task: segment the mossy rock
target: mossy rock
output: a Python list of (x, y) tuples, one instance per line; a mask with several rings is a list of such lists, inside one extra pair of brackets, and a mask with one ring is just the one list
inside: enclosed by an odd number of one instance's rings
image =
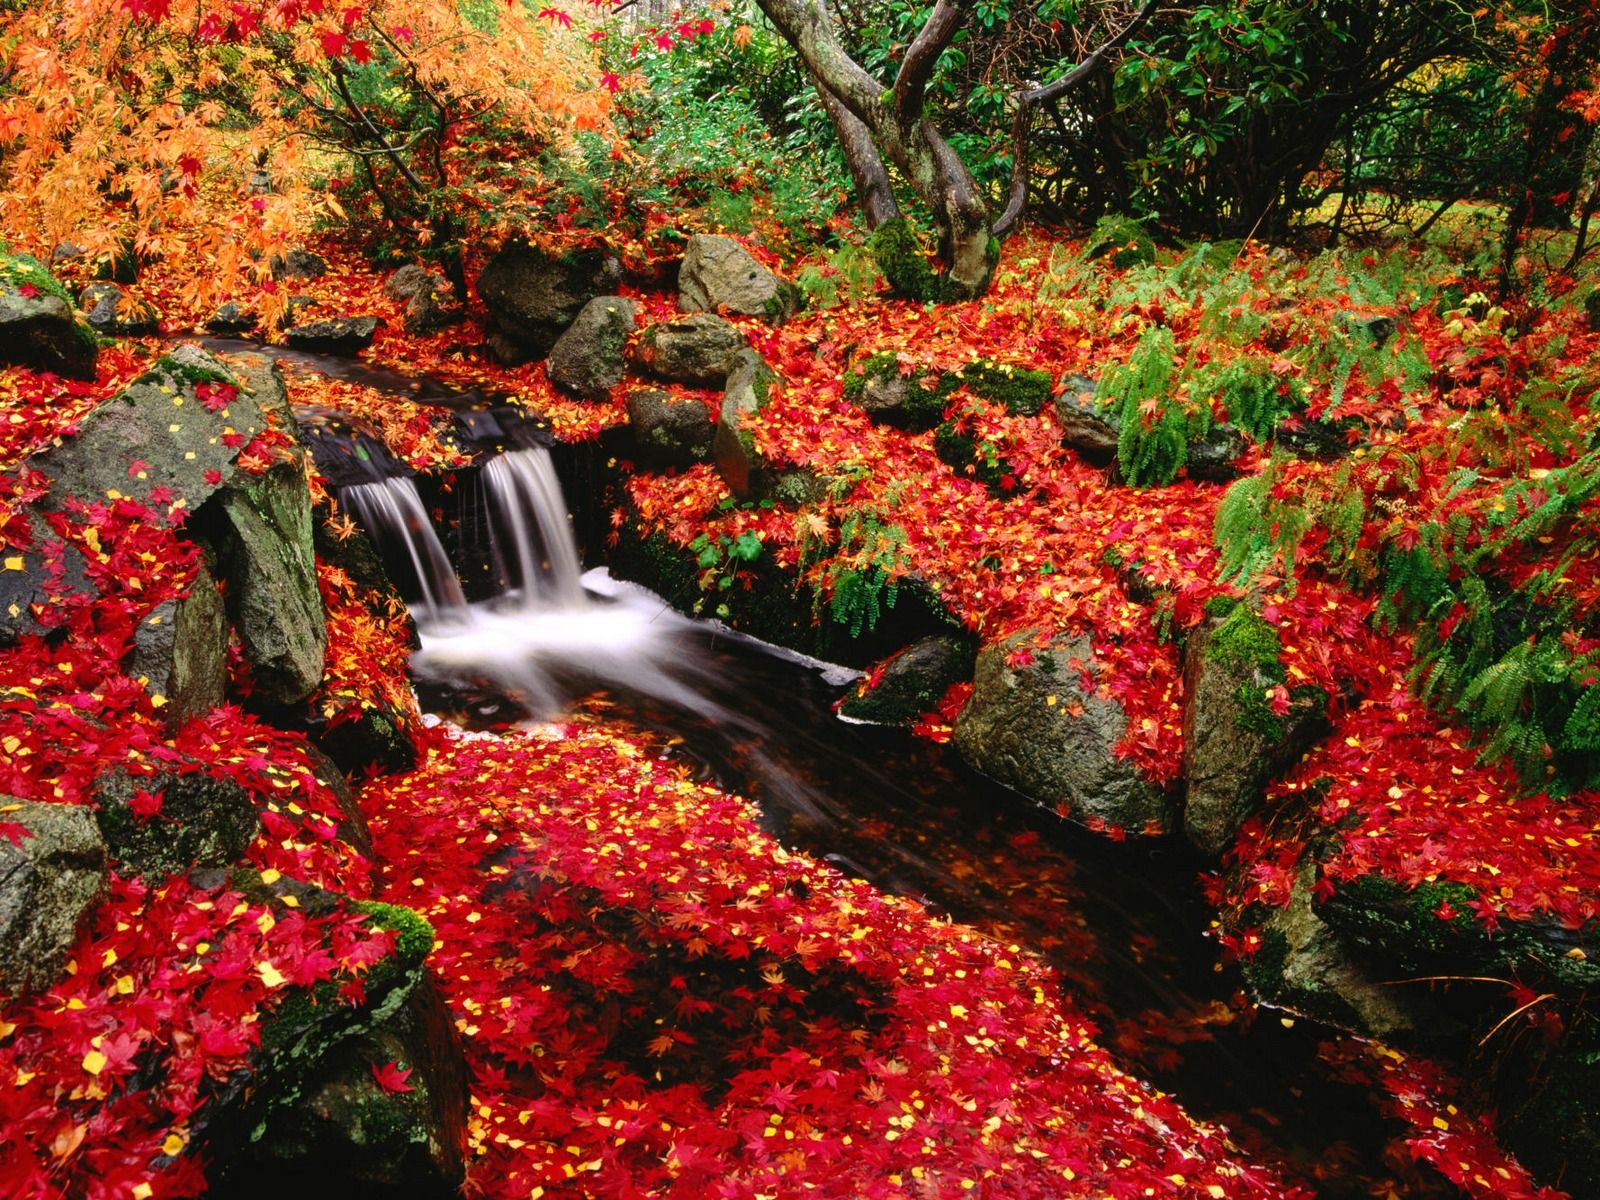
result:
[(981, 358), (959, 371), (960, 384), (977, 397), (1003, 405), (1012, 415), (1037, 416), (1051, 399), (1054, 389), (1054, 379), (1046, 371), (1000, 363)]
[[(135, 876), (157, 886), (172, 875), (197, 867), (225, 866), (241, 859), (259, 832), (260, 824), (251, 794), (233, 780), (201, 772), (135, 777), (118, 770), (95, 781), (96, 819), (112, 859), (122, 876)], [(140, 790), (160, 797), (160, 811), (149, 817), (140, 816), (133, 805)]]
[(882, 352), (868, 357), (843, 377), (843, 395), (876, 422), (915, 432), (933, 428), (941, 420), (947, 399), (956, 386), (954, 377), (917, 367), (902, 371), (899, 355), (893, 352)]
[(1156, 259), (1156, 243), (1144, 225), (1128, 217), (1112, 216), (1102, 219), (1095, 227), (1085, 247), (1090, 257), (1106, 257), (1112, 266), (1120, 269), (1153, 264)]
[(29, 255), (17, 253), (0, 246), (0, 363), (32, 367), (72, 378), (90, 380), (94, 379), (99, 343), (92, 329), (79, 318), (71, 296), (43, 264)]
[(905, 217), (896, 217), (882, 224), (868, 238), (866, 246), (894, 295), (900, 298), (924, 302), (936, 302), (944, 299), (945, 291), (943, 281), (933, 269), (919, 242), (913, 225)]
[(953, 635), (939, 635), (913, 643), (857, 682), (841, 703), (838, 712), (848, 719), (878, 724), (906, 725), (933, 711), (951, 686), (972, 679), (976, 656), (972, 640)]

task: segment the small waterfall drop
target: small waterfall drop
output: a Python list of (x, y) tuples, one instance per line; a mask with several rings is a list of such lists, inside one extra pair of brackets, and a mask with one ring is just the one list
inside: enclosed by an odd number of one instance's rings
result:
[(511, 451), (491, 460), (484, 469), (483, 476), (493, 517), (508, 530), (511, 554), (500, 551), (516, 568), (522, 607), (533, 611), (580, 608), (586, 603), (581, 579), (582, 569), (560, 485), (549, 453), (543, 446)]
[(382, 548), (392, 547), (403, 551), (415, 574), (421, 594), (424, 615), (433, 624), (461, 623), (470, 620), (471, 612), (466, 603), (459, 580), (424, 507), (414, 481), (410, 477), (400, 476), (346, 487), (340, 493), (341, 499)]

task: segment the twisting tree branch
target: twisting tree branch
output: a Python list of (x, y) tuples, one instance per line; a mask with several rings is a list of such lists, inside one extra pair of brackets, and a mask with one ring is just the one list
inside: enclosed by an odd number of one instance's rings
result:
[(893, 87), (895, 115), (903, 129), (920, 119), (923, 111), (926, 88), (944, 50), (965, 20), (972, 0), (939, 0), (904, 55)]
[(1155, 12), (1158, 0), (1145, 1), (1123, 29), (1092, 52), (1066, 74), (1048, 84), (1018, 93), (1013, 98), (1016, 108), (1013, 119), (1012, 139), (1013, 149), (1012, 175), (1006, 207), (993, 227), (996, 237), (1008, 236), (1025, 211), (1028, 196), (1030, 143), (1034, 110), (1039, 104), (1055, 102), (1106, 67), (1111, 53), (1126, 45)]

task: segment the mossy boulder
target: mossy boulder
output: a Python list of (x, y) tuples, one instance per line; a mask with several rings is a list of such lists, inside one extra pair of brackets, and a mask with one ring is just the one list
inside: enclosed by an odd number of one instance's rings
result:
[(1089, 638), (1027, 630), (984, 647), (977, 656), (973, 695), (955, 723), (954, 742), (968, 763), (1063, 815), (1079, 821), (1102, 823), (1133, 832), (1166, 832), (1173, 821), (1168, 798), (1115, 751), (1127, 728), (1127, 717), (1120, 705), (1085, 680), (1094, 672), (1094, 654)]
[(93, 380), (99, 347), (92, 329), (78, 320), (70, 295), (43, 265), (29, 255), (12, 252), (0, 243), (0, 363), (32, 367), (71, 378)]
[(326, 616), (316, 578), (310, 500), (303, 450), (297, 449), (259, 475), (238, 475), (216, 498), (218, 517), (213, 519), (220, 570), (227, 584), (227, 608), (244, 644), (257, 695), (273, 704), (294, 704), (306, 699), (321, 681), (327, 644)]
[(1227, 483), (1238, 477), (1240, 473), (1235, 461), (1247, 450), (1245, 439), (1231, 424), (1223, 423), (1210, 425), (1204, 434), (1189, 441), (1186, 454), (1185, 469), (1190, 478), (1215, 483)]
[(848, 719), (878, 724), (911, 724), (925, 714), (933, 711), (951, 686), (973, 678), (976, 656), (971, 640), (953, 635), (938, 635), (915, 642), (857, 681), (840, 704), (839, 713)]
[(633, 357), (640, 369), (663, 380), (693, 385), (722, 385), (727, 381), (743, 353), (749, 350), (749, 341), (745, 334), (725, 319), (712, 313), (693, 313), (651, 325), (642, 332), (633, 350)]
[(0, 998), (41, 990), (54, 983), (81, 928), (107, 892), (108, 880), (107, 848), (89, 809), (72, 805), (24, 802), (0, 795)]
[(487, 311), (492, 331), (490, 345), (500, 362), (509, 366), (546, 357), (562, 334), (591, 300), (612, 292), (622, 276), (620, 263), (607, 249), (598, 246), (562, 252), (550, 251), (523, 241), (511, 241), (500, 249), (486, 264), (477, 281), (477, 291)]
[[(241, 858), (259, 832), (260, 824), (251, 795), (237, 782), (201, 771), (136, 777), (119, 770), (101, 777), (95, 783), (96, 819), (110, 856), (121, 875), (139, 877), (156, 886), (171, 876), (197, 867), (227, 866)], [(141, 813), (139, 807), (146, 797), (155, 797), (160, 807), (153, 813)]]
[(318, 748), (345, 773), (355, 775), (373, 772), (398, 773), (412, 769), (417, 763), (417, 747), (409, 733), (405, 716), (386, 705), (363, 706), (356, 717), (314, 727), (312, 733)]
[(626, 368), (625, 349), (636, 323), (636, 306), (633, 300), (617, 296), (600, 296), (585, 305), (572, 324), (561, 335), (552, 349), (546, 364), (547, 374), (552, 383), (564, 391), (583, 399), (598, 402), (608, 398), (613, 388), (622, 380)]
[(628, 394), (627, 407), (634, 442), (639, 459), (647, 465), (686, 467), (710, 458), (715, 427), (705, 403), (694, 397), (677, 396), (659, 388), (635, 388)]
[(1062, 433), (1062, 444), (1076, 451), (1088, 461), (1098, 466), (1107, 466), (1116, 460), (1121, 433), (1121, 420), (1115, 408), (1097, 400), (1097, 382), (1082, 375), (1070, 375), (1063, 380), (1062, 390), (1054, 399), (1054, 412)]
[(284, 332), (284, 341), (290, 348), (304, 352), (341, 357), (354, 357), (371, 345), (382, 320), (374, 316), (335, 317), (293, 325)]
[(896, 217), (880, 225), (867, 240), (867, 248), (894, 295), (904, 299), (922, 302), (938, 302), (945, 296), (944, 282), (932, 267), (920, 244), (914, 227), (906, 217)]
[(740, 315), (761, 317), (775, 324), (782, 323), (800, 309), (803, 299), (798, 287), (760, 264), (745, 248), (730, 237), (697, 233), (689, 238), (679, 273), (679, 308), (685, 312), (729, 312)]
[(1054, 391), (1054, 380), (1049, 372), (985, 359), (978, 359), (968, 364), (957, 373), (959, 383), (975, 396), (1001, 405), (1012, 415), (1037, 416), (1051, 399)]
[(728, 377), (713, 442), (713, 454), (720, 473), (732, 493), (741, 499), (756, 498), (765, 486), (772, 467), (757, 450), (753, 435), (744, 425), (745, 418), (766, 408), (779, 381), (773, 369), (753, 350), (742, 351)]
[(1287, 689), (1277, 631), (1245, 603), (1238, 604), (1227, 614), (1191, 633), (1185, 647), (1183, 728), (1185, 793), (1183, 821), (1188, 840), (1205, 853), (1218, 856), (1232, 845), (1240, 827), (1261, 807), (1267, 782), (1289, 767), (1325, 727), (1326, 696), (1317, 688)]
[(843, 377), (844, 398), (861, 408), (872, 421), (911, 431), (926, 431), (939, 423), (953, 384), (945, 375), (912, 365), (903, 371), (899, 354), (884, 352), (869, 357)]
[(1113, 216), (1102, 219), (1095, 227), (1085, 245), (1085, 250), (1089, 257), (1105, 257), (1114, 268), (1123, 269), (1153, 264), (1156, 259), (1157, 248), (1154, 239), (1144, 225), (1128, 217)]
[(101, 335), (108, 336), (144, 337), (157, 335), (160, 331), (160, 315), (148, 300), (129, 298), (117, 284), (103, 282), (89, 285), (80, 293), (79, 303), (91, 328)]

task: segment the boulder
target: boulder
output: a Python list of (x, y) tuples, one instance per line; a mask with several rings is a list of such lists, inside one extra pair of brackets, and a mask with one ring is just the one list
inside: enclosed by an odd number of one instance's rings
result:
[(14, 995), (46, 989), (56, 980), (83, 923), (106, 892), (108, 881), (106, 847), (90, 810), (72, 805), (18, 802), (0, 796), (0, 995)]
[(1382, 968), (1372, 972), (1318, 915), (1313, 904), (1316, 866), (1308, 860), (1299, 867), (1287, 906), (1274, 910), (1261, 926), (1262, 949), (1244, 963), (1244, 974), (1260, 1001), (1380, 1039), (1415, 1031), (1427, 1024), (1427, 989), (1382, 983), (1395, 976)]
[(165, 700), (161, 711), (170, 729), (174, 730), (194, 718), (204, 715), (225, 701), (227, 629), (223, 602), (211, 572), (203, 566), (187, 597), (158, 604), (141, 622), (134, 635), (132, 652), (126, 664), (126, 674), (142, 683), (148, 692)]
[(599, 402), (608, 399), (612, 390), (623, 379), (626, 363), (625, 348), (636, 324), (636, 305), (632, 300), (617, 296), (599, 296), (587, 303), (572, 323), (557, 340), (546, 362), (547, 377), (559, 388), (583, 399)]
[(325, 260), (313, 252), (300, 248), (293, 248), (283, 255), (273, 255), (268, 263), (274, 279), (281, 280), (303, 279), (308, 280), (320, 278), (326, 274), (327, 268)]
[(642, 332), (633, 350), (634, 359), (641, 369), (662, 379), (693, 385), (722, 385), (728, 379), (741, 353), (749, 349), (748, 338), (735, 326), (715, 314), (695, 313), (652, 325)]
[[(46, 584), (52, 580), (41, 552), (45, 544), (56, 540), (45, 523), (43, 515), (73, 499), (101, 502), (110, 490), (160, 509), (174, 502), (195, 511), (224, 485), (241, 448), (268, 427), (261, 407), (247, 390), (237, 390), (220, 406), (217, 393), (239, 388), (241, 381), (218, 361), (194, 346), (179, 346), (118, 395), (97, 406), (80, 422), (78, 432), (28, 461), (48, 480), (49, 490), (22, 513), (33, 529), (32, 549), (22, 552), (23, 570), (0, 571), (0, 642), (37, 628), (31, 606), (49, 602)], [(65, 553), (67, 586), (88, 586), (76, 550)], [(138, 459), (145, 469), (130, 475), (129, 464)], [(151, 497), (159, 488), (168, 499), (156, 504)], [(200, 399), (199, 389), (209, 390), (208, 403)]]
[(411, 336), (426, 336), (465, 320), (466, 316), (463, 308), (442, 304), (439, 297), (444, 293), (428, 288), (424, 288), (417, 291), (409, 300), (402, 315), (402, 329)]
[(228, 586), (228, 608), (251, 665), (257, 695), (271, 703), (292, 704), (305, 700), (321, 681), (327, 642), (325, 614), (315, 575), (310, 496), (302, 450), (255, 476), (238, 475), (218, 496), (222, 527), (218, 535), (219, 565)]
[(108, 336), (144, 337), (157, 335), (160, 331), (159, 313), (147, 300), (130, 300), (118, 285), (111, 283), (96, 283), (84, 288), (80, 296), (80, 307), (85, 311), (87, 322), (97, 333)]
[(1096, 399), (1097, 383), (1081, 375), (1069, 375), (1063, 381), (1063, 391), (1054, 398), (1054, 411), (1062, 432), (1062, 442), (1096, 465), (1106, 466), (1116, 459), (1120, 438), (1121, 420), (1113, 408), (1099, 404)]
[(333, 760), (314, 745), (307, 743), (302, 749), (317, 780), (333, 793), (339, 810), (338, 837), (340, 841), (356, 850), (368, 859), (376, 859), (376, 852), (368, 822), (345, 775)]
[(0, 364), (28, 366), (71, 378), (90, 380), (94, 379), (98, 347), (92, 330), (78, 321), (67, 292), (43, 266), (30, 256), (12, 253), (0, 246)]
[(1361, 444), (1361, 440), (1351, 440), (1350, 432), (1354, 424), (1322, 418), (1310, 419), (1296, 415), (1279, 424), (1273, 434), (1274, 443), (1289, 450), (1299, 458), (1320, 461), (1331, 461), (1348, 456)]
[[(235, 781), (201, 772), (181, 774), (167, 773), (138, 777), (116, 770), (95, 782), (96, 819), (110, 856), (122, 877), (137, 876), (156, 886), (172, 875), (198, 867), (226, 866), (242, 858), (261, 828), (251, 794)], [(158, 802), (159, 808), (150, 813), (148, 807)]]
[(901, 651), (857, 682), (839, 705), (839, 713), (848, 719), (881, 724), (910, 724), (925, 714), (933, 711), (951, 686), (973, 678), (975, 655), (972, 644), (966, 639), (952, 635), (941, 635), (920, 640)]
[(715, 427), (705, 404), (693, 397), (678, 397), (664, 390), (652, 388), (636, 388), (628, 395), (627, 408), (635, 446), (640, 460), (649, 465), (687, 467), (710, 457)]
[(757, 451), (753, 436), (744, 426), (745, 416), (761, 411), (768, 403), (778, 376), (754, 350), (741, 352), (728, 378), (713, 440), (712, 451), (719, 471), (730, 490), (742, 500), (756, 496), (766, 482), (770, 467)]
[(1183, 729), (1185, 794), (1183, 822), (1188, 839), (1204, 853), (1218, 857), (1232, 845), (1241, 826), (1260, 808), (1268, 782), (1294, 763), (1325, 726), (1326, 696), (1317, 688), (1298, 688), (1290, 695), (1279, 659), (1281, 647), (1274, 629), (1242, 603), (1223, 619), (1214, 619), (1190, 634), (1185, 648)]
[(1093, 671), (1093, 653), (1089, 638), (1057, 635), (1048, 639), (1030, 629), (983, 648), (977, 657), (973, 694), (955, 724), (954, 742), (967, 761), (979, 770), (1075, 820), (1100, 822), (1129, 831), (1165, 832), (1172, 816), (1163, 794), (1115, 751), (1128, 721), (1120, 705), (1085, 684), (1085, 674)]
[(619, 261), (601, 246), (556, 254), (517, 240), (502, 247), (485, 266), (477, 281), (477, 291), (487, 311), (493, 335), (489, 344), (502, 363), (509, 366), (545, 357), (590, 300), (613, 291), (622, 274)]
[(384, 282), (383, 293), (387, 298), (397, 303), (403, 303), (413, 298), (419, 291), (428, 290), (436, 292), (444, 292), (447, 286), (442, 276), (418, 264), (412, 263), (399, 268)]
[(1190, 442), (1187, 449), (1186, 469), (1190, 478), (1217, 483), (1230, 482), (1241, 474), (1234, 463), (1246, 451), (1246, 444), (1242, 435), (1230, 424), (1222, 423), (1211, 427), (1203, 436)]
[(787, 319), (801, 308), (801, 294), (796, 286), (763, 266), (737, 241), (721, 235), (697, 234), (689, 239), (679, 274), (679, 308), (686, 312), (709, 312), (726, 311), (743, 315), (762, 317), (775, 324)]
[(353, 358), (370, 345), (381, 322), (379, 318), (371, 316), (356, 317), (337, 317), (295, 325), (286, 330), (284, 336), (287, 345), (294, 350)]
[(278, 320), (277, 327), (281, 330), (287, 330), (305, 322), (307, 315), (320, 307), (316, 298), (308, 295), (292, 295), (287, 301), (285, 307)]
[(949, 390), (942, 375), (917, 368), (903, 372), (897, 353), (886, 352), (869, 357), (857, 369), (847, 372), (843, 380), (843, 396), (856, 405), (874, 422), (912, 431), (925, 431), (940, 422)]
[(219, 306), (213, 315), (206, 323), (206, 329), (211, 332), (225, 335), (245, 333), (255, 328), (258, 319), (254, 313), (243, 308), (240, 304), (230, 301)]
[[(422, 979), (396, 1011), (369, 1030), (345, 1040), (322, 1059), (288, 1105), (276, 1112), (251, 1148), (250, 1178), (228, 1187), (229, 1194), (278, 1197), (290, 1192), (397, 1198), (401, 1200), (444, 1200), (456, 1196), (465, 1176), (468, 1081), (463, 1054), (451, 1015), (430, 980)], [(406, 1073), (402, 1090), (389, 1090), (377, 1078), (373, 1069), (390, 1065)]]
[(399, 773), (413, 769), (417, 761), (417, 747), (408, 732), (404, 715), (384, 704), (373, 707), (363, 707), (358, 717), (323, 726), (314, 732), (317, 747), (342, 771), (352, 776), (374, 772)]

